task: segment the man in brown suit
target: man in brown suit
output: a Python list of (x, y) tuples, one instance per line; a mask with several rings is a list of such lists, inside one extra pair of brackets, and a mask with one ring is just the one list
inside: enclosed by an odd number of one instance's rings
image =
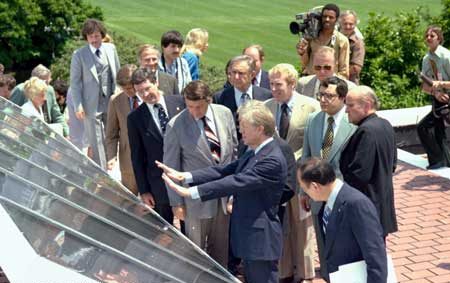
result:
[(125, 65), (118, 71), (117, 78), (117, 84), (121, 87), (122, 91), (119, 93), (112, 96), (109, 103), (107, 118), (106, 136), (105, 141), (106, 145), (107, 165), (107, 170), (112, 170), (112, 169), (117, 161), (117, 151), (119, 147), (119, 158), (122, 184), (130, 190), (136, 195), (138, 194), (137, 186), (132, 166), (130, 148), (128, 137), (127, 120), (127, 115), (141, 104), (141, 100), (136, 94), (131, 81), (132, 72), (138, 68), (134, 65)]
[[(297, 160), (301, 157), (305, 127), (309, 114), (319, 110), (320, 106), (318, 101), (310, 97), (299, 94), (295, 90), (298, 78), (298, 74), (293, 65), (287, 64), (278, 64), (269, 71), (269, 76), (273, 98), (265, 102), (275, 117), (278, 135), (287, 142), (293, 151)], [(285, 209), (283, 224), (283, 252), (280, 261), (279, 271), (280, 282), (291, 282), (295, 279), (309, 280), (314, 278), (314, 255), (311, 217), (300, 217), (299, 198), (297, 194), (284, 206), (279, 209)]]

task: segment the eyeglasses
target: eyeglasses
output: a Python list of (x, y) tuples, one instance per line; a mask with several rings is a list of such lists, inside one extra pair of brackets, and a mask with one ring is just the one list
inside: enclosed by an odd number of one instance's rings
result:
[(314, 70), (319, 71), (323, 69), (324, 70), (328, 71), (332, 70), (332, 66), (330, 65), (314, 65)]
[(339, 97), (338, 96), (337, 94), (333, 94), (321, 92), (319, 92), (317, 96), (318, 100), (322, 99), (323, 98), (328, 101), (330, 101), (334, 99), (335, 97)]

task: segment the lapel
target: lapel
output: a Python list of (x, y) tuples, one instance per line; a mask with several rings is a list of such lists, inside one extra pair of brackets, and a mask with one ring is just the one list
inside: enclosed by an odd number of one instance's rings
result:
[(191, 116), (186, 108), (184, 111), (185, 117), (180, 116), (180, 118), (184, 118), (186, 123), (185, 122), (185, 127), (186, 139), (190, 141), (194, 141), (195, 142), (199, 152), (207, 159), (211, 161), (211, 164), (214, 164), (212, 154), (205, 135), (201, 132), (199, 128), (196, 120)]
[(94, 56), (95, 56), (91, 51), (89, 45), (86, 45), (82, 51), (82, 57), (85, 61), (87, 65), (95, 80), (99, 83), (98, 74), (96, 70), (96, 68), (93, 55)]
[(144, 101), (135, 111), (139, 111), (139, 116), (142, 116), (142, 121), (144, 124), (144, 129), (146, 129), (146, 131), (150, 132), (153, 137), (159, 142), (162, 143), (163, 141), (163, 137), (158, 127), (153, 119), (152, 115), (149, 110), (147, 105)]
[[(221, 152), (220, 157), (221, 162), (223, 162), (224, 158), (227, 154), (226, 149), (227, 151), (227, 126), (226, 128), (227, 123), (223, 118), (223, 121), (221, 115), (220, 111), (216, 110), (213, 104), (210, 104), (211, 111), (212, 111), (216, 128), (217, 134), (217, 138), (219, 139)], [(211, 157), (212, 159), (212, 155), (211, 153)]]
[(116, 71), (114, 62), (115, 62), (114, 54), (112, 51), (112, 50), (108, 44), (103, 43), (103, 49), (105, 52), (107, 60), (107, 64), (108, 64), (111, 71), (111, 74), (114, 79), (115, 77)]
[(237, 109), (236, 101), (235, 100), (235, 96), (234, 87), (232, 87), (228, 90), (230, 91), (224, 90), (228, 92), (226, 92), (223, 98), (224, 105), (228, 107), (232, 112), (232, 113), (236, 113)]
[(333, 142), (331, 150), (328, 157), (328, 161), (331, 161), (336, 155), (344, 146), (349, 137), (352, 132), (353, 128), (351, 124), (349, 123), (347, 114), (345, 114), (340, 124)]
[[(341, 222), (343, 210), (346, 203), (343, 198), (343, 194), (345, 194), (346, 185), (344, 184), (341, 190), (337, 196), (333, 209), (328, 220), (328, 224), (326, 228), (325, 247), (325, 255), (327, 258), (334, 244), (336, 238), (337, 232), (336, 232)], [(323, 223), (322, 221), (319, 222)]]
[[(312, 150), (312, 155), (315, 156), (321, 156), (321, 150), (323, 141), (323, 137), (324, 121), (325, 113), (322, 111), (316, 115), (314, 119), (316, 123), (312, 128), (311, 130), (312, 142), (310, 142)], [(315, 123), (311, 123), (311, 127), (313, 124)]]
[(239, 160), (239, 163), (237, 167), (235, 172), (238, 173), (243, 171), (247, 166), (247, 165), (251, 163), (249, 161), (255, 156), (253, 150), (247, 150)]
[[(117, 110), (119, 111), (120, 115), (117, 116), (120, 116), (125, 117), (125, 121), (127, 116), (131, 111), (130, 105), (130, 101), (127, 95), (123, 92), (117, 97), (118, 101), (118, 108)], [(145, 102), (141, 103), (144, 104), (144, 103)]]
[(164, 99), (166, 105), (168, 118), (171, 119), (179, 113), (182, 109), (181, 107), (180, 109), (180, 104), (177, 103), (176, 99), (178, 99), (182, 96), (170, 95), (163, 96), (160, 97), (163, 99)]

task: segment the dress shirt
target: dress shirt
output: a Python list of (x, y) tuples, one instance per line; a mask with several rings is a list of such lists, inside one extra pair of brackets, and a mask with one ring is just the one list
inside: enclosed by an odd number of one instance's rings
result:
[(283, 103), (285, 103), (287, 104), (288, 108), (288, 113), (289, 119), (290, 119), (294, 105), (294, 94), (292, 94), (291, 98), (286, 102), (282, 102), (282, 103), (278, 102), (277, 105), (276, 120), (276, 124), (279, 130), (280, 126), (281, 114), (282, 111), (281, 107)]
[[(134, 101), (132, 97), (128, 97), (130, 109), (133, 110), (133, 103)], [(143, 102), (139, 95), (136, 94), (136, 96), (138, 99), (138, 105), (140, 106)]]
[[(218, 135), (214, 119), (214, 116), (210, 106), (208, 104), (208, 108), (207, 111), (205, 115), (206, 119), (205, 119), (208, 125), (213, 132), (216, 137), (219, 138)], [(203, 136), (204, 134), (205, 136), (204, 126), (203, 122), (201, 118), (195, 120), (199, 129)]]
[[(345, 113), (345, 105), (334, 115), (331, 116), (334, 118), (333, 129), (333, 137), (336, 137), (337, 131), (341, 122), (344, 117)], [(324, 121), (324, 125), (322, 133), (322, 136), (324, 139), (328, 125), (328, 118), (332, 115), (325, 113)]]
[[(44, 121), (44, 115), (42, 111), (42, 107), (39, 107), (39, 110), (37, 110), (31, 100), (28, 100), (26, 103), (21, 106), (22, 110), (28, 114), (31, 115), (38, 117), (40, 120)], [(44, 103), (46, 103), (45, 101)]]
[[(341, 180), (337, 179), (335, 181), (335, 186), (333, 187), (331, 192), (329, 196), (325, 205), (329, 208), (330, 213), (330, 215), (332, 211), (338, 194), (340, 190), (341, 190), (344, 183)], [(326, 209), (325, 206), (324, 209)]]
[[(157, 126), (160, 132), (162, 133), (159, 117), (158, 109), (154, 108), (155, 104), (146, 103), (147, 106), (151, 114), (153, 119)], [(162, 95), (161, 94), (159, 102), (157, 103), (161, 104), (166, 113), (167, 116), (168, 114), (168, 113), (166, 105)]]
[(255, 84), (256, 86), (260, 86), (262, 73), (262, 69), (260, 69), (260, 70), (256, 76), (255, 77)]
[(95, 54), (97, 49), (101, 50), (100, 51), (100, 56), (101, 54), (100, 58), (102, 55), (102, 54), (106, 54), (104, 52), (103, 45), (99, 45), (101, 46), (99, 48), (95, 48), (95, 47), (89, 44), (89, 47), (91, 51), (94, 56), (98, 56)]
[[(242, 92), (236, 88), (234, 88), (235, 98), (236, 103), (237, 107), (240, 107), (241, 101), (241, 97), (243, 93), (244, 92)], [(245, 93), (247, 93), (249, 95), (250, 99), (253, 99), (252, 90), (252, 85), (251, 83), (248, 89), (247, 89)]]

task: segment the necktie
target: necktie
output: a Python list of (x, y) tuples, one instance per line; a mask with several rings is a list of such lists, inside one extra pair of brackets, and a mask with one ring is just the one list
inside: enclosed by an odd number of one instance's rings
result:
[(288, 131), (289, 125), (289, 120), (288, 107), (286, 103), (283, 103), (281, 106), (281, 112), (279, 128), (279, 134), (282, 139), (286, 139)]
[(99, 59), (101, 56), (101, 54), (100, 49), (96, 49), (95, 54)]
[(207, 123), (206, 118), (207, 117), (204, 117), (200, 120), (202, 120), (204, 126), (204, 130), (213, 158), (216, 163), (220, 163), (220, 156), (221, 152), (220, 147), (220, 142), (219, 140)]
[(132, 109), (133, 110), (137, 109), (139, 106), (138, 98), (139, 97), (135, 96), (133, 97), (132, 98), (133, 102)]
[(322, 147), (322, 158), (326, 160), (327, 159), (332, 147), (334, 135), (333, 131), (333, 127), (334, 119), (331, 115), (328, 119), (328, 125), (327, 129), (325, 133), (324, 139)]
[(258, 82), (255, 76), (252, 80), (252, 85), (258, 86), (257, 85)]
[(251, 99), (250, 98), (250, 97), (247, 93), (243, 93), (241, 96), (240, 100), (240, 104), (239, 106), (243, 105), (244, 103)]
[(51, 123), (48, 110), (47, 106), (47, 102), (45, 101), (41, 107), (44, 119), (45, 122), (47, 123)]
[(323, 228), (324, 233), (326, 234), (326, 230), (329, 219), (331, 213), (331, 209), (326, 205), (324, 210), (322, 218), (323, 224), (322, 228)]
[(165, 134), (166, 126), (169, 121), (169, 119), (164, 109), (161, 104), (157, 103), (153, 106), (157, 109), (158, 109), (158, 116), (160, 123), (161, 131), (163, 135)]

